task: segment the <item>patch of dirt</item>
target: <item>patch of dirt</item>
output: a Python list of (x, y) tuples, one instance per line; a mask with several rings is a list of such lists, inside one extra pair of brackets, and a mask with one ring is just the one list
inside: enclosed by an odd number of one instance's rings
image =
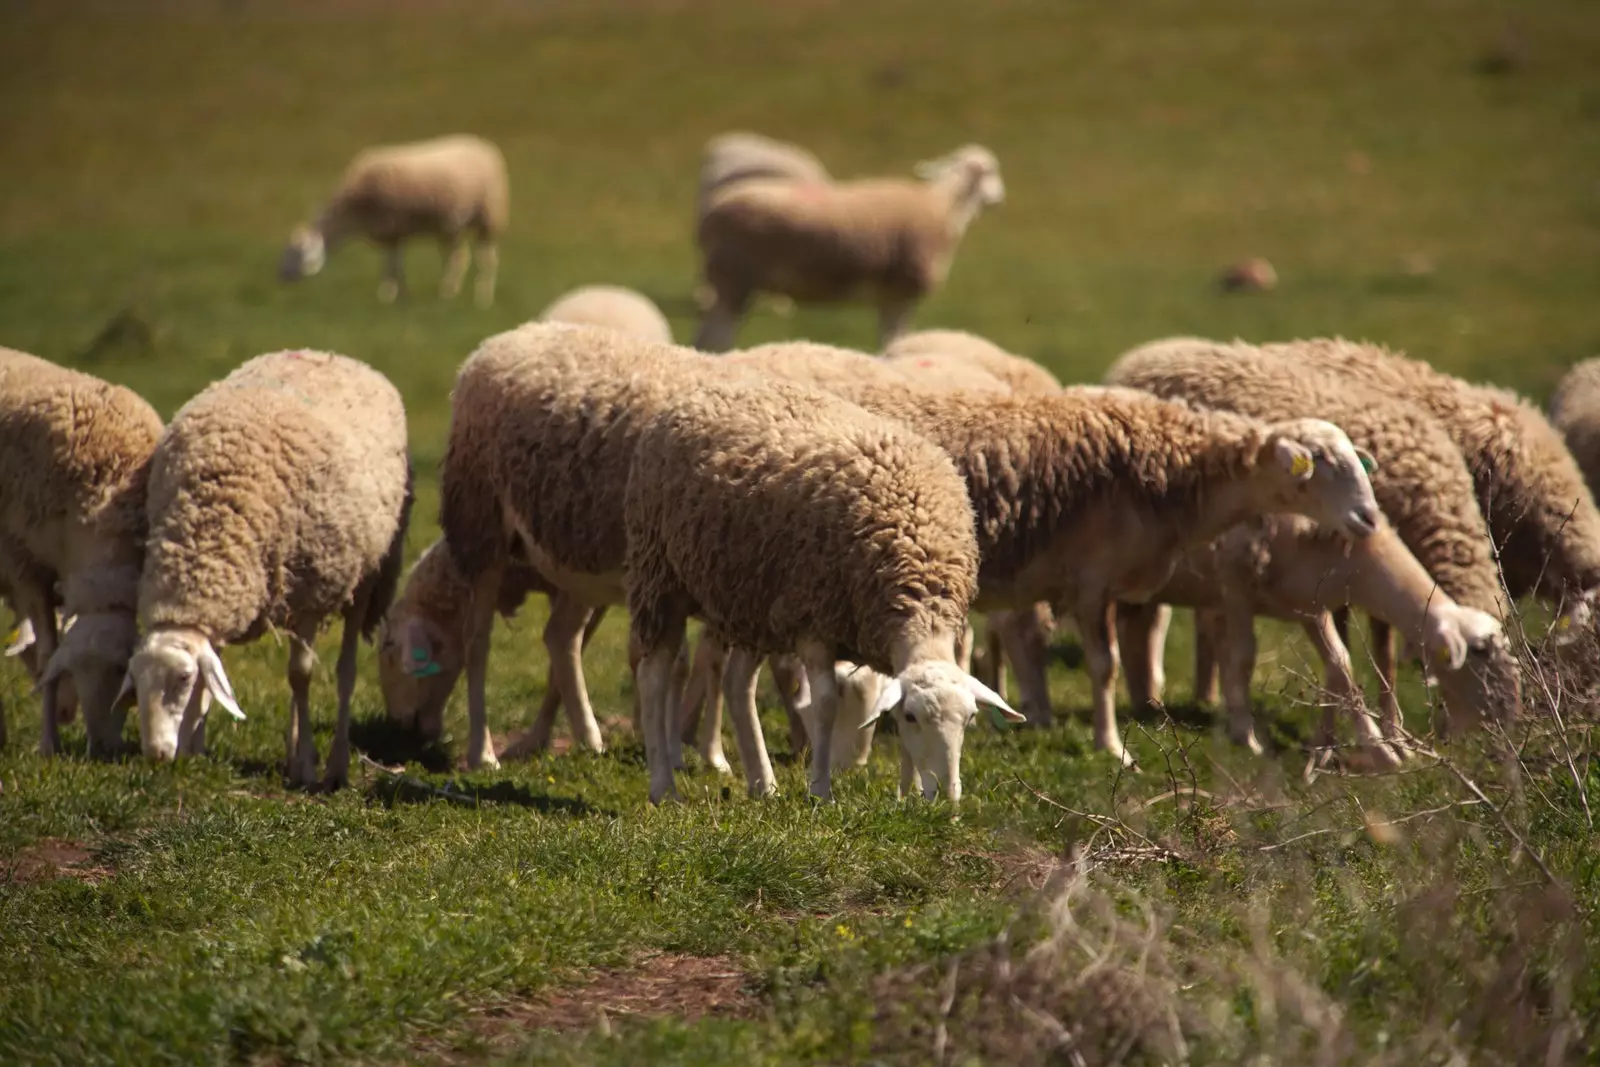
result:
[[(689, 1022), (707, 1016), (746, 1018), (759, 1013), (761, 1000), (746, 988), (749, 976), (728, 957), (697, 957), (666, 953), (640, 958), (626, 967), (598, 971), (581, 984), (548, 990), (530, 997), (504, 1001), (469, 1016), (470, 1042), (428, 1041), (423, 1050), (440, 1066), (477, 1061), (482, 1053), (505, 1053), (520, 1047), (537, 1031), (576, 1032), (609, 1025), (626, 1018), (642, 1019), (672, 1016)], [(474, 1052), (469, 1058), (463, 1051), (469, 1042)]]
[(63, 839), (43, 839), (21, 849), (7, 860), (0, 860), (0, 882), (19, 884), (31, 884), (64, 877), (73, 878), (94, 884), (111, 877), (114, 872), (110, 867), (95, 864), (89, 850), (82, 843)]

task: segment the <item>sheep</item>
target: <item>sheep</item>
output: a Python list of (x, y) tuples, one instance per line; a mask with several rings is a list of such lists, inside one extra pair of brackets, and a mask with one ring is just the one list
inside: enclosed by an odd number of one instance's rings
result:
[(696, 223), (704, 218), (715, 196), (736, 183), (757, 179), (777, 179), (808, 183), (826, 183), (831, 180), (826, 168), (814, 154), (801, 147), (745, 131), (732, 131), (715, 136), (705, 145), (696, 205)]
[[(467, 761), (471, 768), (498, 764), (487, 730), (484, 684), (495, 602), (515, 543), (545, 580), (584, 608), (625, 602), (623, 498), (634, 441), (644, 420), (673, 394), (740, 371), (688, 349), (651, 343), (613, 331), (563, 323), (530, 323), (485, 340), (461, 366), (451, 398), (452, 416), (440, 481), (440, 519), (449, 553), (469, 591), (465, 643), (469, 722)], [(554, 661), (572, 665), (554, 673), (562, 704), (588, 721), (594, 717), (578, 665), (582, 619), (575, 616), (546, 639)], [(743, 705), (733, 709), (745, 770), (753, 792), (770, 793), (775, 783), (758, 726), (752, 736)], [(758, 751), (745, 746), (754, 735)]]
[[(120, 749), (124, 713), (117, 691), (137, 635), (134, 611), (145, 532), (144, 501), (151, 457), (163, 427), (156, 410), (130, 390), (15, 350), (0, 348), (0, 493), (0, 589), (33, 631), (42, 703), (40, 753), (50, 755), (59, 750), (59, 683), (69, 674), (83, 710), (91, 755), (112, 755)], [(75, 620), (64, 635), (57, 624), (58, 612)]]
[(705, 279), (715, 292), (715, 304), (704, 314), (694, 345), (705, 352), (730, 349), (751, 298), (759, 292), (780, 293), (805, 304), (833, 302), (865, 296), (879, 307), (880, 348), (899, 335), (913, 307), (946, 279), (960, 238), (983, 207), (1002, 203), (1005, 190), (994, 153), (978, 145), (966, 145), (939, 159), (919, 164), (915, 172), (924, 181), (885, 179), (829, 183), (768, 179), (744, 180), (713, 194), (696, 230)]
[(296, 350), (257, 355), (185, 403), (166, 428), (152, 458), (147, 505), (149, 533), (137, 605), (144, 632), (123, 685), (136, 693), (145, 755), (162, 760), (202, 750), (208, 697), (242, 718), (217, 649), (281, 629), (290, 635), (288, 674), (294, 710), (287, 733), (288, 777), (297, 786), (315, 783), (318, 759), (308, 706), (314, 638), (331, 614), (343, 615), (343, 637), (337, 666), (338, 722), (321, 786), (332, 790), (346, 783), (350, 764), (349, 721), (359, 636), (373, 637), (398, 584), (413, 490), (404, 409), (398, 390), (375, 369), (342, 355)]
[[(16, 626), (6, 638), (6, 644), (0, 656), (18, 659), (36, 686), (46, 665), (39, 659), (35, 631), (31, 620), (19, 614), (12, 608), (13, 614), (17, 616)], [(77, 714), (78, 704), (76, 689), (71, 673), (61, 674), (56, 683), (56, 719), (59, 724), (71, 723)], [(75, 620), (61, 618), (57, 612), (58, 633), (64, 637)], [(2, 707), (0, 709), (0, 748), (4, 747), (6, 740), (6, 726)], [(0, 601), (10, 606), (10, 595), (0, 589)]]
[[(1333, 419), (1382, 463), (1372, 481), (1380, 505), (1406, 545), (1452, 600), (1503, 621), (1508, 614), (1492, 552), (1489, 530), (1477, 506), (1471, 471), (1444, 425), (1419, 408), (1345, 378), (1290, 362), (1241, 343), (1224, 344), (1193, 338), (1171, 338), (1138, 347), (1120, 356), (1104, 377), (1108, 382), (1264, 418), (1315, 415)], [(1508, 645), (1499, 640), (1486, 650), (1481, 669), (1487, 673), (1486, 687), (1501, 693), (1497, 703), (1509, 721), (1520, 709), (1520, 678)], [(1386, 700), (1383, 717), (1390, 730), (1398, 729), (1398, 706)]]
[[(1427, 410), (1443, 425), (1462, 452), (1473, 477), (1478, 502), (1496, 546), (1502, 579), (1511, 598), (1535, 595), (1565, 612), (1556, 624), (1561, 631), (1588, 618), (1590, 601), (1600, 589), (1600, 511), (1579, 467), (1562, 436), (1540, 410), (1515, 393), (1496, 387), (1472, 384), (1380, 346), (1335, 337), (1262, 345), (1263, 352), (1341, 374)], [(1373, 619), (1373, 646), (1386, 650), (1391, 639), (1386, 622)], [(1386, 692), (1392, 692), (1393, 673), (1383, 679)], [(1385, 654), (1382, 661), (1392, 665), (1392, 655)]]
[(884, 357), (893, 364), (925, 357), (945, 357), (964, 361), (1003, 381), (1014, 391), (1025, 393), (1048, 393), (1061, 389), (1061, 384), (1051, 372), (1034, 361), (1010, 353), (986, 339), (966, 331), (942, 329), (928, 329), (903, 334), (885, 348)]
[(1574, 365), (1560, 380), (1549, 402), (1549, 418), (1563, 435), (1566, 443), (1593, 494), (1600, 496), (1600, 357), (1584, 360)]
[[(640, 432), (626, 489), (627, 600), (644, 713), (651, 802), (676, 796), (668, 749), (667, 674), (693, 614), (733, 646), (728, 675), (753, 680), (755, 655), (794, 650), (805, 665), (811, 690), (806, 731), (815, 741), (807, 774), (812, 795), (830, 798), (831, 742), (837, 715), (836, 663), (845, 659), (893, 677), (867, 717), (899, 707), (901, 736), (924, 795), (961, 800), (959, 765), (963, 733), (981, 701), (1020, 721), (1002, 699), (958, 667), (954, 656), (978, 572), (977, 546), (965, 488), (949, 457), (914, 433), (816, 389), (779, 381), (728, 380), (674, 393)], [(795, 583), (796, 571), (818, 576), (817, 583)]]
[(606, 285), (593, 285), (571, 290), (555, 300), (540, 313), (539, 320), (585, 324), (612, 329), (650, 341), (670, 344), (673, 339), (668, 321), (657, 305), (647, 297), (630, 289)]
[(1485, 652), (1501, 632), (1500, 623), (1484, 612), (1458, 605), (1443, 593), (1385, 520), (1372, 535), (1354, 543), (1295, 516), (1275, 515), (1236, 526), (1211, 543), (1189, 551), (1160, 592), (1143, 605), (1119, 604), (1117, 614), (1118, 638), (1132, 703), (1137, 707), (1161, 701), (1160, 680), (1156, 667), (1162, 648), (1158, 611), (1169, 604), (1209, 610), (1223, 619), (1223, 647), (1230, 650), (1223, 677), (1231, 740), (1257, 753), (1262, 750), (1253, 730), (1249, 685), (1255, 657), (1253, 618), (1267, 616), (1301, 623), (1324, 662), (1330, 696), (1320, 729), (1319, 746), (1333, 744), (1334, 706), (1351, 707), (1362, 743), (1371, 746), (1381, 762), (1393, 765), (1400, 761), (1382, 741), (1395, 730), (1380, 731), (1362, 710), (1346, 644), (1333, 629), (1331, 610), (1349, 604), (1397, 625), (1433, 660), (1448, 669), (1440, 675), (1448, 705), (1497, 719), (1503, 710), (1491, 704), (1498, 694), (1477, 689), (1478, 675), (1465, 668), (1469, 654)]
[(478, 257), (476, 300), (483, 307), (493, 303), (498, 266), (497, 244), (509, 221), (509, 184), (504, 156), (494, 144), (475, 136), (461, 134), (401, 145), (374, 147), (359, 152), (346, 169), (339, 187), (313, 223), (295, 227), (280, 262), (280, 278), (289, 282), (320, 272), (331, 250), (351, 236), (364, 236), (384, 248), (387, 267), (377, 292), (380, 302), (393, 303), (403, 292), (402, 243), (410, 237), (422, 235), (437, 237), (447, 258), (439, 290), (446, 300), (458, 294), (472, 255), (465, 238), (470, 232)]
[[(1035, 395), (952, 392), (839, 377), (830, 391), (872, 412), (902, 423), (948, 452), (965, 478), (976, 514), (982, 564), (977, 611), (1031, 609), (1038, 601), (1067, 605), (1083, 631), (1094, 687), (1095, 745), (1131, 764), (1118, 733), (1111, 696), (1116, 666), (1109, 616), (1115, 599), (1140, 600), (1160, 586), (1184, 547), (1208, 540), (1238, 520), (1275, 510), (1299, 511), (1358, 536), (1375, 526), (1377, 510), (1362, 458), (1339, 428), (1321, 420), (1299, 419), (1272, 425), (1234, 415), (1198, 411), (1127, 389), (1076, 388)], [(1028, 721), (1046, 725), (1050, 716), (1048, 689), (1041, 686)]]

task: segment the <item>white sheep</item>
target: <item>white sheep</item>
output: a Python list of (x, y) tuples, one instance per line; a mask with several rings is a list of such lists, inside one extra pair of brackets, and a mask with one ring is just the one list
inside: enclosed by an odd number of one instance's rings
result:
[(493, 143), (472, 135), (454, 135), (414, 143), (369, 148), (359, 153), (348, 166), (339, 187), (313, 223), (295, 228), (282, 257), (279, 277), (289, 281), (319, 273), (332, 250), (351, 236), (367, 237), (383, 248), (386, 260), (385, 275), (377, 290), (379, 300), (392, 303), (403, 291), (402, 243), (413, 236), (431, 236), (440, 240), (446, 259), (440, 290), (445, 299), (458, 294), (473, 254), (466, 240), (470, 233), (478, 257), (476, 300), (484, 307), (493, 302), (498, 266), (498, 241), (509, 222), (509, 183), (504, 156)]
[(750, 132), (732, 131), (710, 138), (704, 149), (696, 203), (696, 223), (703, 219), (715, 196), (734, 184), (754, 179), (779, 179), (799, 182), (826, 183), (831, 180), (826, 168), (815, 155), (802, 147)]
[(669, 322), (656, 304), (644, 295), (624, 287), (608, 285), (591, 285), (572, 290), (559, 297), (543, 310), (538, 317), (540, 321), (570, 323), (608, 328), (653, 342), (671, 343), (673, 339)]
[[(837, 663), (848, 659), (893, 677), (868, 717), (898, 707), (901, 735), (925, 796), (942, 791), (959, 802), (961, 739), (981, 700), (1020, 720), (998, 696), (957, 667), (955, 651), (977, 575), (977, 548), (964, 484), (946, 455), (911, 432), (818, 390), (783, 382), (728, 380), (679, 391), (644, 425), (636, 446), (626, 499), (628, 603), (644, 714), (653, 803), (675, 795), (669, 751), (668, 677), (689, 617), (697, 614), (732, 647), (727, 676), (752, 684), (758, 655), (793, 650), (806, 666), (811, 692), (806, 731), (813, 740), (808, 778), (813, 796), (829, 798), (833, 733), (838, 714)], [(816, 575), (816, 582), (794, 582), (796, 572)]]
[(978, 145), (966, 145), (942, 158), (917, 165), (916, 174), (924, 180), (880, 179), (824, 183), (761, 178), (738, 182), (713, 194), (696, 230), (705, 280), (715, 291), (715, 303), (704, 315), (694, 346), (707, 352), (730, 348), (752, 297), (761, 292), (784, 294), (801, 303), (825, 303), (865, 297), (879, 307), (880, 346), (898, 336), (914, 306), (944, 281), (966, 228), (983, 208), (1003, 201), (1004, 188), (995, 154)]
[(349, 720), (358, 637), (375, 632), (398, 584), (411, 497), (405, 414), (400, 394), (383, 375), (354, 359), (320, 352), (287, 351), (257, 356), (192, 398), (174, 417), (153, 454), (147, 505), (150, 533), (139, 589), (139, 615), (145, 631), (123, 684), (137, 691), (141, 741), (147, 755), (160, 759), (200, 751), (209, 698), (242, 717), (216, 648), (282, 629), (291, 637), (288, 673), (294, 712), (288, 733), (288, 774), (295, 784), (313, 784), (318, 758), (311, 724), (309, 698), (314, 638), (331, 615), (343, 615), (342, 645), (337, 666), (338, 723), (323, 785), (333, 789), (348, 780)]

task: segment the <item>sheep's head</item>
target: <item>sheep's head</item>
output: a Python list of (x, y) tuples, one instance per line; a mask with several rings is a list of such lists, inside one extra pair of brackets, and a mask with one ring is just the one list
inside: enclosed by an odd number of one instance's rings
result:
[(994, 153), (981, 145), (967, 144), (942, 157), (917, 164), (913, 173), (926, 181), (937, 181), (951, 174), (961, 174), (967, 181), (965, 187), (975, 194), (977, 203), (982, 206), (996, 206), (1005, 200), (1005, 190), (997, 158)]
[[(128, 703), (122, 685), (137, 638), (136, 621), (131, 611), (109, 611), (77, 615), (65, 628), (58, 646), (43, 669), (39, 687), (69, 681), (83, 714), (92, 752), (109, 755), (120, 748), (123, 722)], [(64, 695), (62, 686), (58, 691), (58, 710)]]
[(1520, 667), (1497, 620), (1483, 612), (1464, 607), (1457, 607), (1457, 619), (1469, 648), (1458, 669), (1437, 671), (1436, 676), (1443, 701), (1453, 719), (1491, 719), (1507, 726), (1521, 713), (1521, 676)]
[(442, 733), (445, 707), (464, 665), (463, 647), (459, 641), (452, 641), (442, 629), (418, 615), (397, 613), (385, 621), (379, 652), (379, 681), (389, 719), (411, 729), (427, 742), (437, 740)]
[(201, 633), (188, 629), (159, 629), (146, 635), (131, 658), (122, 692), (133, 691), (137, 694), (141, 746), (146, 756), (162, 760), (172, 759), (181, 751), (188, 751), (190, 739), (214, 699), (236, 718), (243, 719), (221, 661), (210, 641)]
[(1594, 621), (1593, 601), (1600, 590), (1592, 589), (1565, 599), (1560, 613), (1552, 622), (1553, 641), (1558, 646), (1570, 645), (1589, 630)]
[(1376, 531), (1381, 517), (1369, 476), (1379, 466), (1371, 454), (1354, 446), (1342, 429), (1331, 423), (1316, 419), (1298, 419), (1272, 425), (1258, 459), (1266, 495), (1262, 512), (1287, 512), (1302, 515), (1323, 526), (1359, 539)]
[(279, 275), (281, 280), (292, 281), (317, 274), (323, 268), (326, 258), (326, 250), (324, 238), (314, 229), (304, 226), (294, 228), (280, 261)]
[(894, 713), (902, 745), (908, 754), (925, 798), (934, 799), (942, 789), (952, 804), (960, 802), (960, 757), (966, 728), (976, 719), (979, 701), (992, 707), (1007, 721), (1022, 722), (1026, 718), (1011, 708), (998, 694), (951, 662), (939, 660), (915, 662), (883, 686), (863, 726), (875, 722), (885, 711)]
[(834, 669), (838, 703), (835, 731), (831, 743), (830, 767), (835, 771), (847, 767), (864, 765), (869, 760), (878, 700), (890, 680), (871, 668), (846, 661), (837, 661)]

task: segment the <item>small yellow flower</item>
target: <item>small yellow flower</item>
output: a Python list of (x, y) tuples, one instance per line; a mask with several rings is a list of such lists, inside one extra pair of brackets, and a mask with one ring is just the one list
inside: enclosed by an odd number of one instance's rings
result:
[(854, 935), (847, 925), (841, 923), (836, 926), (836, 933), (841, 939), (849, 941), (854, 939)]
[(907, 916), (904, 920), (903, 926), (910, 929), (913, 925), (913, 921), (911, 917)]

